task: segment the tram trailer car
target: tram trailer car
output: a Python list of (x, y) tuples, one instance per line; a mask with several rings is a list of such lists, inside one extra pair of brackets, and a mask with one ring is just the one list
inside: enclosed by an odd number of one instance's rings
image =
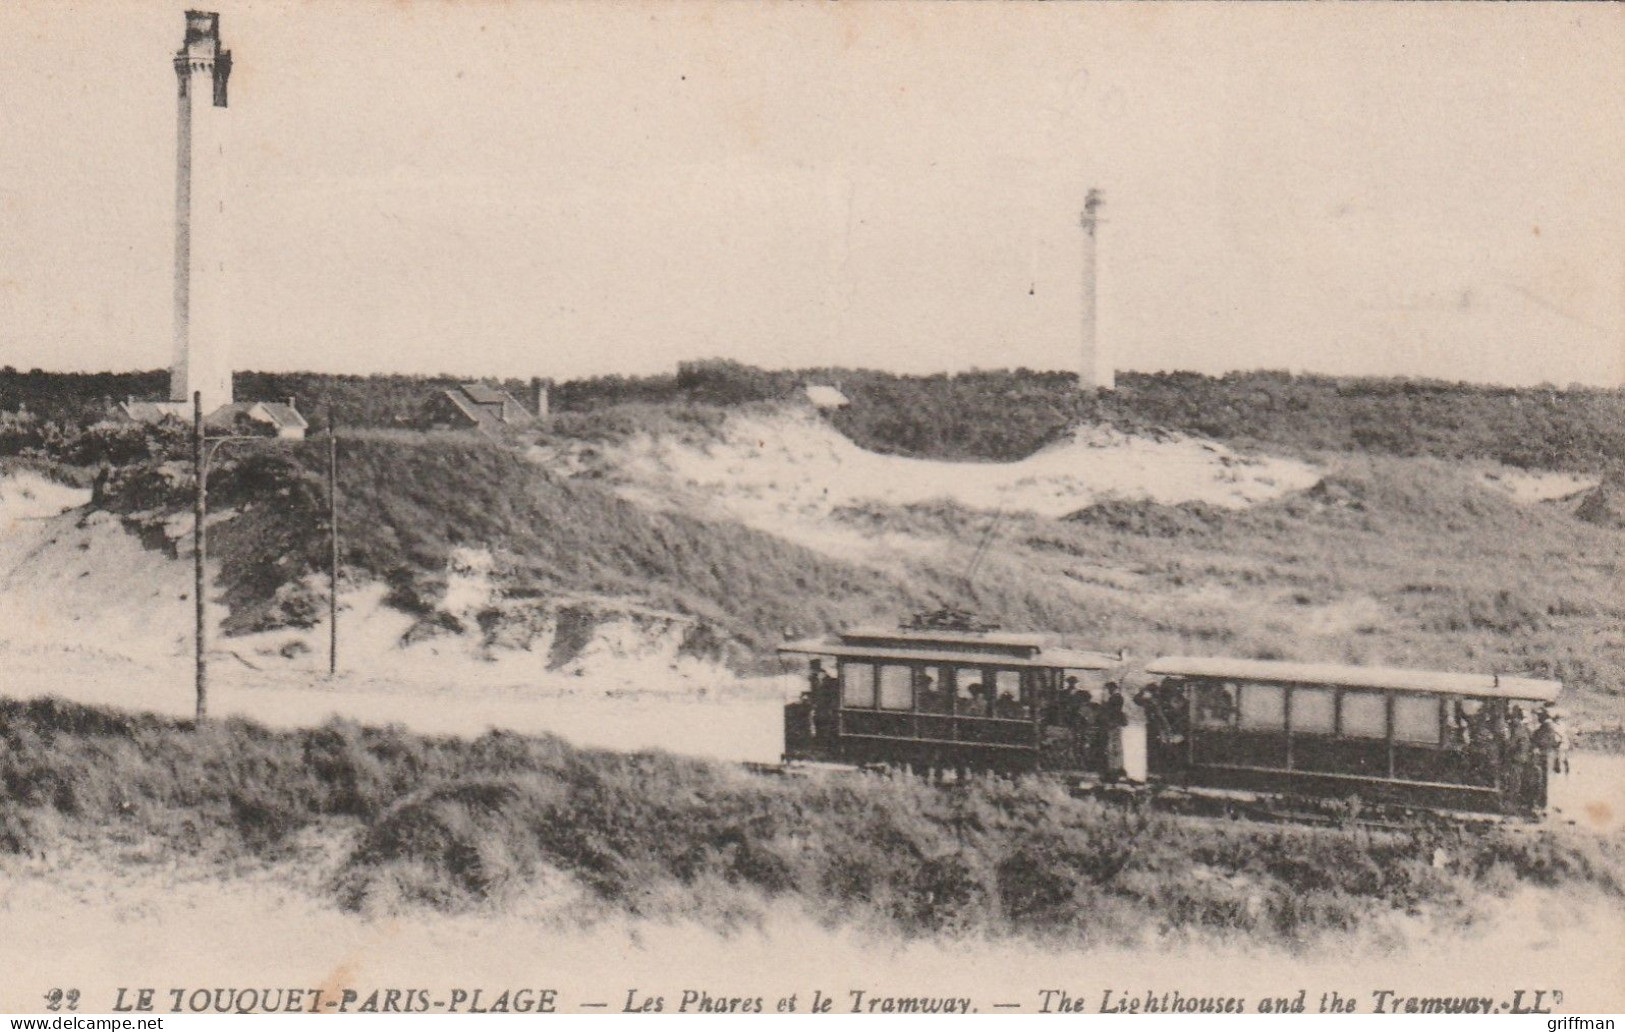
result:
[(780, 652), (811, 657), (809, 690), (785, 708), (785, 760), (900, 767), (929, 775), (976, 770), (1012, 774), (1044, 771), (1082, 778), (1119, 777), (1191, 790), (1341, 799), (1411, 808), (1530, 815), (1546, 807), (1551, 733), (1545, 715), (1562, 690), (1559, 682), (1504, 676), (1203, 657), (1161, 657), (1148, 664), (1135, 697), (1144, 722), (1110, 721), (1110, 709), (1083, 701), (1124, 680), (1124, 656), (1046, 647), (1041, 636), (993, 631), (869, 628), (781, 646)]
[(1201, 657), (1163, 657), (1145, 667), (1153, 680), (1146, 711), (1152, 776), (1184, 785), (1310, 796), (1359, 797), (1362, 801), (1409, 807), (1526, 815), (1546, 809), (1552, 737), (1548, 710), (1562, 692), (1559, 682), (1507, 676)]

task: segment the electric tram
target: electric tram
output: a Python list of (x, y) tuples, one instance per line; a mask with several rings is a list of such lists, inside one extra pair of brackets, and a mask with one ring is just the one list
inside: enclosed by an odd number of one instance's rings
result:
[[(1039, 773), (1204, 792), (1347, 800), (1412, 809), (1529, 815), (1545, 809), (1553, 734), (1548, 710), (1562, 692), (1559, 682), (1518, 677), (1205, 657), (1161, 657), (1133, 670), (1125, 655), (1049, 647), (1042, 637), (977, 625), (961, 612), (941, 610), (895, 628), (861, 628), (781, 646), (781, 652), (810, 658), (808, 691), (785, 707), (784, 760), (902, 768), (934, 778), (971, 772)], [(1126, 693), (1131, 674), (1137, 686), (1131, 701)]]

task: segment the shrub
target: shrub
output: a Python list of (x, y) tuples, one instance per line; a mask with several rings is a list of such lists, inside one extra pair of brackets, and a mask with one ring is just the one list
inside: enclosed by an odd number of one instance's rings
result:
[(425, 906), (454, 911), (502, 903), (540, 881), (563, 877), (607, 906), (631, 913), (713, 913), (725, 923), (749, 920), (751, 900), (786, 896), (820, 918), (880, 921), (905, 930), (1008, 931), (1093, 937), (1138, 934), (1134, 929), (1248, 931), (1294, 943), (1390, 913), (1461, 914), (1486, 879), (1502, 893), (1524, 884), (1586, 887), (1613, 899), (1625, 899), (1625, 849), (1616, 841), (1549, 829), (1422, 826), (1398, 832), (1215, 823), (1073, 798), (1059, 784), (986, 778), (949, 792), (903, 777), (857, 776), (825, 780), (763, 779), (724, 766), (651, 753), (625, 755), (579, 751), (553, 738), (494, 733), (466, 742), (339, 724), (308, 730), (274, 731), (236, 720), (194, 729), (182, 723), (58, 703), (0, 702), (0, 851), (36, 849), (56, 822), (77, 838), (145, 833), (177, 853), (219, 857), (284, 853), (302, 828), (359, 829), (359, 839), (330, 881), (341, 905), (370, 908)]

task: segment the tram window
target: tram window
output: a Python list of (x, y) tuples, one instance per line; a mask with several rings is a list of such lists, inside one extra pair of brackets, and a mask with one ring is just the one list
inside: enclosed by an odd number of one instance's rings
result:
[(913, 672), (908, 666), (888, 664), (880, 667), (878, 700), (879, 708), (889, 710), (908, 710), (912, 708), (912, 688)]
[(983, 687), (983, 673), (980, 669), (960, 667), (956, 672), (955, 713), (960, 715), (979, 716), (987, 716), (987, 704)]
[(1341, 729), (1344, 736), (1363, 738), (1387, 738), (1386, 698), (1382, 692), (1344, 691), (1341, 698)]
[(1234, 724), (1236, 709), (1236, 686), (1228, 683), (1198, 682), (1195, 686), (1194, 703), (1196, 724), (1206, 727), (1229, 727)]
[(916, 692), (918, 699), (918, 708), (921, 712), (932, 713), (949, 713), (949, 693), (944, 681), (942, 668), (934, 666), (926, 666), (917, 670)]
[(1020, 670), (999, 670), (994, 673), (994, 716), (1010, 719), (1018, 719), (1025, 717), (1025, 708), (1022, 701), (1022, 680)]
[(1396, 696), (1394, 708), (1394, 736), (1396, 740), (1411, 743), (1437, 745), (1441, 742), (1441, 719), (1439, 698), (1432, 696), (1402, 696)]
[(1291, 696), (1291, 722), (1294, 733), (1331, 734), (1335, 728), (1335, 694), (1333, 689), (1298, 687), (1293, 689)]
[(874, 665), (866, 663), (845, 663), (842, 669), (842, 705), (848, 707), (874, 708), (875, 703), (875, 686), (876, 674)]
[(1242, 687), (1239, 714), (1241, 727), (1251, 729), (1282, 729), (1285, 725), (1285, 689), (1279, 685), (1249, 684)]

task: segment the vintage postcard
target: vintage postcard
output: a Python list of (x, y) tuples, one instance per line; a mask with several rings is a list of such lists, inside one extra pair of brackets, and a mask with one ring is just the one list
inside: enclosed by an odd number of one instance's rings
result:
[(607, 3), (24, 1), (0, 7), (0, 1011), (129, 1019), (238, 1014), (1528, 1014), (1554, 1028), (1625, 1004), (1625, 64), (1625, 8), (1607, 4)]

